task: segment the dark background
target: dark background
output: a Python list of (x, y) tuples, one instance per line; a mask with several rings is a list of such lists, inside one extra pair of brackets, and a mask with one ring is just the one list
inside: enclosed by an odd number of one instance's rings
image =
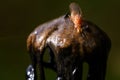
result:
[[(55, 18), (61, 16), (59, 15), (65, 14), (68, 10), (68, 6), (70, 2), (74, 2), (71, 0), (1, 0), (0, 3), (0, 80), (25, 80), (25, 72), (26, 68), (30, 63), (29, 55), (28, 54), (26, 48), (26, 40), (29, 33), (38, 25), (47, 21)], [(104, 30), (110, 37), (112, 41), (112, 47), (108, 60), (108, 64), (107, 71), (106, 80), (120, 80), (120, 32), (120, 0), (73, 0), (79, 3), (83, 11), (84, 17), (89, 20), (100, 26), (100, 28)], [(47, 80), (55, 80), (55, 73), (47, 69), (46, 68)], [(84, 76), (86, 75), (87, 71), (87, 64), (84, 64)], [(84, 79), (85, 80), (85, 77), (83, 77)]]

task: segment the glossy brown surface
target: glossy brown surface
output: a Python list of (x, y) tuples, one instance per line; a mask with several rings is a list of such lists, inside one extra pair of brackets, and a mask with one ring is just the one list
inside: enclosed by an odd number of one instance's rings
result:
[[(82, 19), (80, 11), (81, 11), (77, 4), (74, 4), (74, 7), (76, 8), (70, 7), (71, 13), (70, 11), (71, 14), (64, 15), (56, 19), (41, 25), (36, 28), (29, 36), (27, 40), (27, 46), (28, 50), (30, 53), (32, 61), (33, 68), (36, 69), (36, 65), (37, 63), (39, 65), (41, 80), (45, 80), (44, 70), (43, 67), (44, 67), (43, 63), (44, 61), (42, 60), (44, 52), (47, 47), (49, 47), (51, 51), (51, 54), (53, 54), (55, 58), (55, 63), (57, 70), (57, 75), (58, 77), (57, 80), (59, 80), (58, 78), (61, 78), (63, 80), (81, 80), (82, 76), (82, 64), (85, 60), (89, 65), (89, 69), (88, 73), (87, 80), (105, 80), (106, 63), (108, 54), (109, 51), (111, 46), (111, 42), (109, 38), (106, 34), (105, 32), (104, 32), (94, 24), (88, 21)], [(36, 70), (35, 71), (35, 78), (36, 76)], [(74, 72), (72, 71), (77, 70)], [(35, 80), (37, 79), (36, 77)]]

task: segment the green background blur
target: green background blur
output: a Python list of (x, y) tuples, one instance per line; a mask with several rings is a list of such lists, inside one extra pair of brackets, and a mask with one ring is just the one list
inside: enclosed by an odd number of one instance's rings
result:
[[(82, 9), (84, 14), (84, 17), (89, 20), (100, 26), (100, 28), (104, 30), (110, 37), (112, 41), (112, 47), (108, 60), (108, 64), (107, 71), (106, 80), (120, 80), (120, 0), (1, 0), (0, 3), (0, 80), (25, 80), (25, 72), (26, 68), (30, 63), (29, 55), (28, 54), (26, 48), (26, 39), (29, 33), (38, 25), (47, 21), (55, 18), (60, 16), (60, 15), (64, 14), (68, 11), (68, 7), (69, 3), (74, 1), (78, 2)], [(47, 80), (55, 80), (55, 73), (47, 69), (46, 68)], [(88, 74), (87, 73), (87, 64), (84, 64), (84, 75)], [(85, 80), (85, 76), (83, 79)]]

